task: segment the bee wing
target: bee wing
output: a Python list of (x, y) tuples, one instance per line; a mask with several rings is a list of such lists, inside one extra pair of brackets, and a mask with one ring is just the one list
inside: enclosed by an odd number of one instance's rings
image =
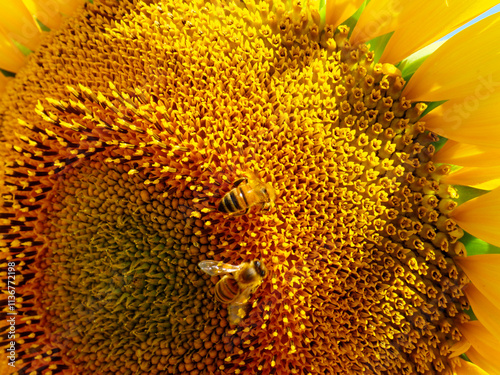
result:
[(233, 265), (226, 263), (215, 261), (209, 260), (206, 260), (199, 262), (198, 267), (199, 265), (200, 269), (211, 276), (219, 275), (224, 274), (235, 272), (239, 270), (243, 265)]
[(251, 187), (254, 192), (262, 199), (266, 201), (270, 200), (271, 201), (275, 201), (275, 193), (274, 189), (270, 183), (266, 183), (260, 179), (258, 175), (253, 172), (247, 172), (249, 177), (248, 183)]
[(235, 325), (239, 324), (246, 315), (247, 309), (246, 311), (247, 302), (250, 296), (254, 289), (254, 288), (251, 287), (244, 289), (228, 307), (228, 319), (231, 324)]

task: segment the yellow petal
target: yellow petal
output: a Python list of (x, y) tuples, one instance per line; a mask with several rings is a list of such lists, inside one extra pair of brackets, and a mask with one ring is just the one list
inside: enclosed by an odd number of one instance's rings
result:
[(336, 27), (348, 18), (355, 13), (356, 10), (360, 7), (364, 0), (328, 0), (326, 4), (326, 24)]
[(390, 32), (395, 30), (399, 23), (401, 14), (405, 8), (413, 8), (417, 5), (418, 1), (412, 0), (407, 0), (404, 2), (396, 2), (392, 0), (371, 0), (362, 13), (352, 33), (350, 40), (352, 44), (357, 44), (365, 42), (376, 37)]
[(500, 310), (487, 298), (481, 293), (473, 283), (471, 283), (464, 288), (466, 296), (476, 316), (483, 326), (498, 340), (500, 340), (500, 320), (497, 318), (500, 317)]
[[(480, 354), (480, 352), (473, 348), (471, 348), (466, 354), (471, 360), (485, 370), (485, 373), (489, 375), (500, 375), (500, 371), (498, 371), (498, 364), (492, 359), (494, 358), (488, 358)], [(494, 362), (493, 364), (491, 363)]]
[(53, 0), (22, 0), (25, 5), (31, 14), (35, 15), (38, 20), (51, 29), (54, 29), (59, 27), (62, 21), (59, 4)]
[(500, 166), (500, 148), (490, 147), (475, 145), (448, 140), (440, 150), (435, 155), (433, 160), (437, 163), (445, 163), (473, 167), (485, 167)]
[(470, 200), (462, 204), (451, 212), (451, 216), (459, 225), (463, 229), (473, 235), (495, 246), (500, 246), (500, 189), (498, 188), (490, 192)]
[(497, 309), (500, 309), (500, 254), (486, 254), (463, 257), (456, 257), (454, 260), (466, 274), (473, 284), (476, 289), (481, 292), (483, 296), (489, 300)]
[(414, 101), (436, 101), (459, 98), (465, 98), (471, 95), (475, 95), (478, 86), (482, 85), (488, 89), (497, 91), (500, 85), (500, 65), (498, 61), (500, 53), (497, 46), (500, 35), (500, 12), (478, 22), (449, 39), (428, 58), (419, 68), (412, 77), (403, 91), (402, 95)]
[(470, 362), (460, 359), (461, 366), (457, 368), (454, 369), (454, 371), (453, 375), (488, 375), (488, 373), (480, 368), (476, 365)]
[(21, 0), (0, 1), (0, 25), (2, 25), (7, 32), (9, 37), (32, 50), (35, 50), (38, 46), (41, 40), (41, 31), (30, 13)]
[(6, 86), (9, 81), (9, 78), (0, 73), (0, 97), (5, 90)]
[(0, 68), (12, 72), (18, 72), (21, 67), (25, 65), (25, 57), (20, 51), (11, 41), (4, 30), (0, 26)]
[(497, 4), (497, 0), (481, 1), (420, 1), (417, 8), (410, 11), (402, 11), (399, 24), (387, 45), (379, 62), (397, 63), (420, 49), (446, 35)]
[(470, 342), (468, 342), (463, 336), (460, 341), (455, 343), (450, 349), (450, 353), (448, 357), (449, 358), (453, 358), (461, 355), (465, 353), (471, 346)]
[[(500, 342), (478, 321), (472, 321), (462, 324), (457, 324), (460, 331), (473, 346), (467, 351), (466, 355), (491, 375), (500, 373), (499, 370), (492, 373), (490, 369), (500, 369)], [(470, 353), (477, 354), (482, 357), (480, 361), (475, 361), (470, 355)]]
[[(81, 6), (85, 3), (85, 0), (54, 0), (54, 4), (55, 2), (59, 7), (59, 11), (64, 14), (70, 16), (76, 14), (76, 13)], [(36, 0), (36, 2), (40, 2), (42, 0)]]
[(378, 36), (393, 32), (391, 39), (385, 49), (382, 58), (383, 62), (396, 63), (423, 47), (437, 40), (497, 4), (496, 0), (485, 0), (473, 2), (467, 1), (431, 1), (407, 0), (403, 2), (390, 0), (372, 0), (368, 4), (358, 20), (351, 37), (351, 43), (356, 44), (365, 42)]
[(500, 186), (500, 166), (496, 166), (492, 167), (481, 168), (469, 167), (465, 167), (457, 171), (451, 173), (450, 175), (443, 177), (442, 181), (448, 184), (470, 186), (479, 189), (488, 190), (492, 190)]
[(426, 125), (426, 128), (436, 133), (445, 137), (456, 141), (492, 147), (498, 147), (500, 144), (500, 112), (497, 105), (500, 101), (500, 81), (495, 83), (488, 79), (478, 78), (475, 84), (475, 89), (472, 94), (450, 100), (441, 105), (422, 118)]

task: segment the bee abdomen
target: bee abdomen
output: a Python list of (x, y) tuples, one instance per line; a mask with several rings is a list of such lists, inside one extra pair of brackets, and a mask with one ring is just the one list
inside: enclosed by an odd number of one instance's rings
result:
[[(218, 211), (226, 213), (233, 213), (242, 210), (246, 207), (241, 204), (240, 199), (243, 200), (243, 204), (246, 204), (246, 198), (240, 189), (236, 188), (231, 191), (225, 195), (218, 206)], [(238, 194), (240, 197), (239, 199)]]
[(238, 294), (240, 289), (237, 282), (234, 277), (226, 276), (216, 284), (215, 291), (215, 296), (217, 300), (224, 304), (228, 304), (232, 302)]

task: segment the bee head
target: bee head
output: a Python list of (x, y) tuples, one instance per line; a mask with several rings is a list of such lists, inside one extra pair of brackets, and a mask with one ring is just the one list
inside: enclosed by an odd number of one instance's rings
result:
[(261, 277), (265, 277), (267, 274), (267, 269), (265, 265), (260, 261), (255, 261), (254, 264), (255, 268), (257, 272)]

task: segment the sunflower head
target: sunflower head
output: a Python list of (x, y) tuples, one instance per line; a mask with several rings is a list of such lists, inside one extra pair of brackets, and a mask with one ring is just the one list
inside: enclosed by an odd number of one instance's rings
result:
[[(310, 2), (232, 1), (95, 1), (48, 35), (8, 87), (1, 100), (0, 245), (5, 291), (12, 272), (16, 288), (2, 300), (4, 341), (14, 326), (16, 370), (20, 373), (109, 374), (131, 373), (202, 374), (364, 374), (456, 374), (471, 367), (456, 356), (470, 351), (471, 333), (485, 334), (479, 322), (469, 323), (468, 309), (480, 292), (469, 281), (475, 273), (462, 242), (464, 218), (457, 206), (458, 191), (451, 186), (450, 167), (435, 156), (437, 137), (423, 117), (432, 107), (415, 93), (420, 87), (407, 83), (404, 65), (394, 66), (390, 47), (383, 56), (365, 40), (372, 34), (363, 15), (354, 30), (343, 22), (356, 8), (339, 4)], [(390, 44), (402, 38), (396, 31)]]

